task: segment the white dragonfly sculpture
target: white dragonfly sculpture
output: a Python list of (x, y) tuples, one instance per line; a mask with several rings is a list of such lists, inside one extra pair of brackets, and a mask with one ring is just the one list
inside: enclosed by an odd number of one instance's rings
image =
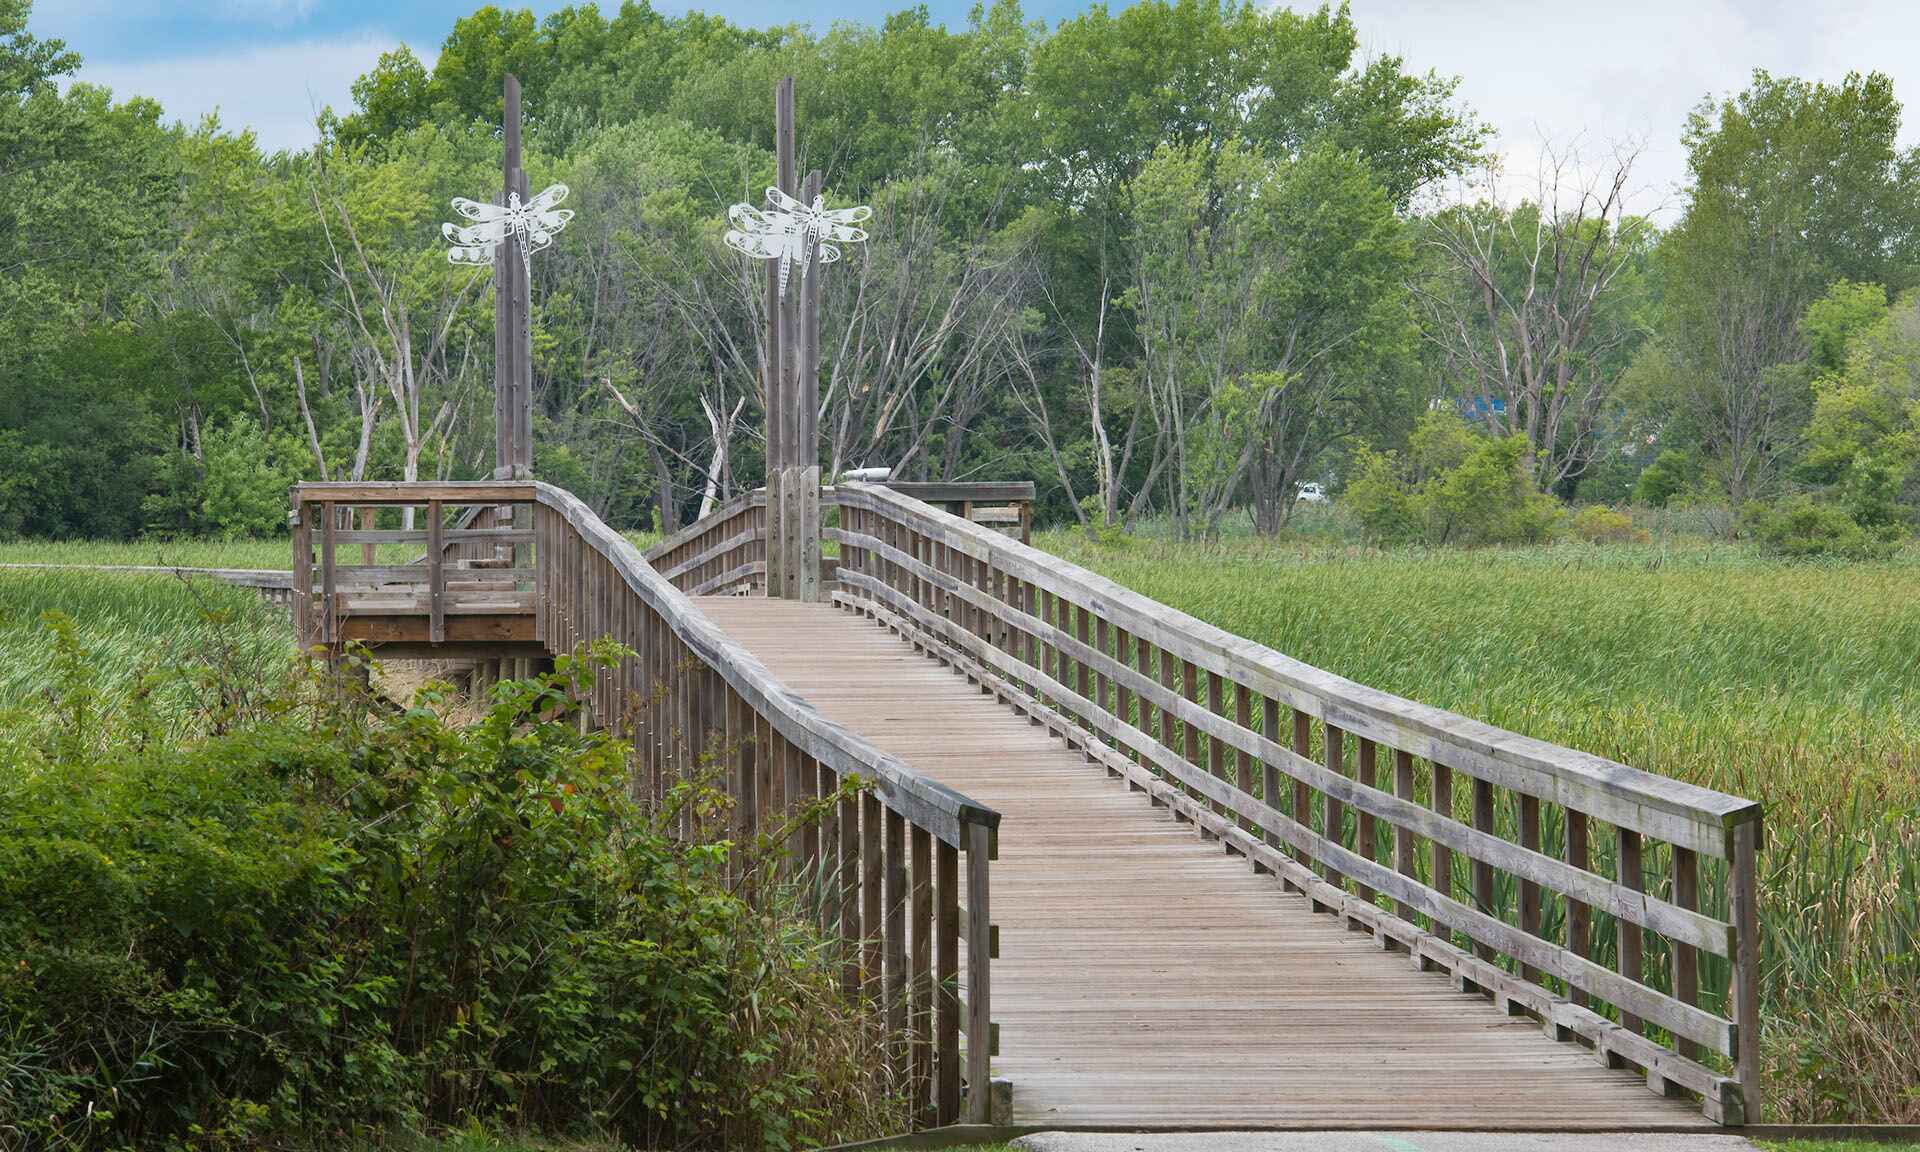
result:
[(724, 232), (724, 243), (737, 251), (759, 259), (778, 259), (778, 295), (784, 299), (792, 268), (797, 262), (803, 280), (814, 258), (823, 264), (835, 262), (842, 256), (838, 243), (864, 242), (869, 234), (854, 225), (871, 217), (871, 207), (863, 206), (827, 211), (822, 196), (816, 196), (810, 206), (771, 186), (765, 192), (770, 209), (763, 211), (742, 203), (731, 206), (728, 215), (735, 227)]
[(518, 237), (524, 260), (551, 245), (554, 234), (560, 232), (575, 215), (573, 211), (556, 207), (567, 197), (569, 190), (565, 184), (553, 184), (523, 205), (517, 192), (510, 194), (505, 206), (456, 197), (452, 201), (453, 208), (462, 216), (477, 223), (469, 225), (443, 224), (443, 236), (449, 242), (448, 259), (451, 264), (478, 266), (491, 265), (498, 245), (513, 237)]

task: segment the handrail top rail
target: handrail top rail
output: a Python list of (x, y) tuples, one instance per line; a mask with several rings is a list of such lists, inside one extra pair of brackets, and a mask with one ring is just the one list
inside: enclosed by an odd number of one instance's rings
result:
[[(869, 501), (938, 525), (947, 545), (1105, 615), (1118, 627), (1209, 671), (1250, 680), (1249, 688), (1320, 717), (1329, 724), (1478, 776), (1492, 770), (1532, 772), (1575, 789), (1612, 800), (1600, 818), (1724, 857), (1731, 852), (1732, 829), (1762, 817), (1761, 803), (1647, 772), (1589, 753), (1567, 748), (1360, 684), (1225, 631), (1074, 564), (881, 485), (843, 481), (836, 494), (837, 503)], [(1647, 813), (1660, 813), (1692, 827), (1698, 834), (1688, 836), (1670, 820), (1646, 820)]]
[(410, 481), (309, 482), (292, 485), (295, 503), (390, 504), (421, 504), (436, 500), (446, 503), (530, 503), (536, 499), (535, 481)]
[(542, 482), (533, 482), (534, 499), (560, 513), (670, 625), (683, 643), (724, 678), (752, 709), (764, 715), (788, 740), (839, 773), (853, 772), (877, 780), (881, 800), (946, 843), (966, 849), (968, 825), (998, 829), (1000, 813), (926, 776), (818, 711), (810, 701), (793, 693), (756, 658), (702, 612), (689, 598), (658, 573), (631, 542), (603, 522), (591, 509), (565, 489)]

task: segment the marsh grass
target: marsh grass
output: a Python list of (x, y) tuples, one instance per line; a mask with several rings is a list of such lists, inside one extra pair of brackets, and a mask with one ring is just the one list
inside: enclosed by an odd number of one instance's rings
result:
[[(1771, 1119), (1920, 1121), (1920, 733), (1920, 566), (1913, 551), (1875, 565), (1769, 561), (1743, 545), (1688, 539), (1625, 545), (1562, 544), (1521, 550), (1387, 552), (1310, 541), (1276, 545), (1238, 539), (1205, 546), (1142, 538), (1097, 545), (1077, 531), (1043, 533), (1039, 545), (1215, 625), (1359, 682), (1644, 769), (1761, 801), (1767, 810), (1762, 867), (1767, 1094)], [(1702, 965), (1704, 1002), (1715, 1006), (1727, 992), (1725, 962)], [(1725, 908), (1724, 878), (1710, 871), (1702, 893), (1706, 908)], [(1611, 962), (1612, 925), (1596, 916), (1596, 960)], [(1666, 862), (1659, 852), (1646, 859), (1650, 888), (1661, 884)], [(1552, 818), (1543, 832), (1548, 852), (1563, 842), (1564, 831)], [(1649, 982), (1660, 984), (1664, 954), (1649, 948)], [(1609, 874), (1612, 853), (1598, 841), (1594, 869)], [(1545, 932), (1559, 932), (1555, 902), (1548, 901)], [(1515, 894), (1506, 883), (1495, 901), (1510, 910)]]
[(286, 614), (263, 603), (255, 592), (202, 578), (51, 570), (0, 570), (0, 726), (12, 732), (28, 726), (12, 722), (23, 714), (44, 712), (64, 672), (84, 657), (90, 713), (103, 719), (139, 715), (181, 737), (220, 730), (250, 706), (247, 694), (264, 697), (279, 688), (292, 667), (293, 638)]

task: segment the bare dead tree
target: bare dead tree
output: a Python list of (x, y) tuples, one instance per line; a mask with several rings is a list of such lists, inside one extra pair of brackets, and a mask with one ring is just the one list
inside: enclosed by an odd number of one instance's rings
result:
[[(418, 480), (420, 457), (428, 441), (441, 435), (455, 413), (452, 396), (443, 396), (430, 418), (423, 418), (423, 397), (433, 379), (446, 379), (445, 349), (464, 301), (484, 276), (468, 274), (442, 286), (432, 305), (430, 325), (418, 348), (407, 287), (400, 272), (385, 270), (370, 255), (343, 200), (330, 191), (324, 194), (316, 181), (309, 190), (328, 247), (330, 273), (341, 289), (339, 305), (355, 339), (352, 350), (359, 380), (370, 377), (381, 382), (394, 404), (404, 443), (403, 479), (410, 482)], [(351, 261), (335, 239), (332, 217), (336, 215), (350, 245)], [(372, 431), (365, 421), (369, 406), (363, 402), (363, 449)], [(412, 507), (404, 513), (404, 524), (412, 528)]]
[(1629, 320), (1608, 307), (1653, 233), (1649, 220), (1626, 212), (1630, 178), (1640, 148), (1616, 148), (1604, 167), (1588, 170), (1573, 153), (1545, 149), (1534, 199), (1514, 204), (1504, 199), (1494, 165), (1481, 170), (1478, 202), (1446, 210), (1432, 219), (1428, 242), (1441, 259), (1441, 275), (1414, 286), (1424, 310), (1424, 332), (1468, 385), (1478, 415), (1493, 433), (1526, 437), (1528, 465), (1542, 490), (1583, 473), (1593, 456), (1593, 428), (1618, 383), (1606, 359), (1638, 336)]

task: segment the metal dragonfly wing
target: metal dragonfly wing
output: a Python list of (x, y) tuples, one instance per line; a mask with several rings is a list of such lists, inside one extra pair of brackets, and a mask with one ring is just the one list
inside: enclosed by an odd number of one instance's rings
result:
[(523, 205), (517, 193), (510, 194), (507, 205), (490, 204), (459, 197), (453, 198), (452, 207), (463, 217), (476, 222), (469, 225), (443, 224), (443, 236), (449, 243), (448, 260), (453, 264), (478, 266), (491, 264), (498, 245), (518, 235), (524, 258), (551, 245), (554, 235), (563, 229), (576, 213), (556, 207), (567, 197), (569, 190), (565, 184), (553, 184)]
[(783, 300), (794, 264), (798, 264), (803, 280), (814, 260), (824, 264), (838, 261), (842, 254), (838, 244), (866, 241), (868, 234), (855, 225), (872, 216), (868, 205), (828, 211), (821, 196), (816, 196), (810, 206), (771, 186), (765, 190), (770, 210), (760, 210), (744, 203), (731, 206), (728, 216), (733, 226), (722, 237), (729, 247), (754, 258), (778, 260), (778, 294)]

